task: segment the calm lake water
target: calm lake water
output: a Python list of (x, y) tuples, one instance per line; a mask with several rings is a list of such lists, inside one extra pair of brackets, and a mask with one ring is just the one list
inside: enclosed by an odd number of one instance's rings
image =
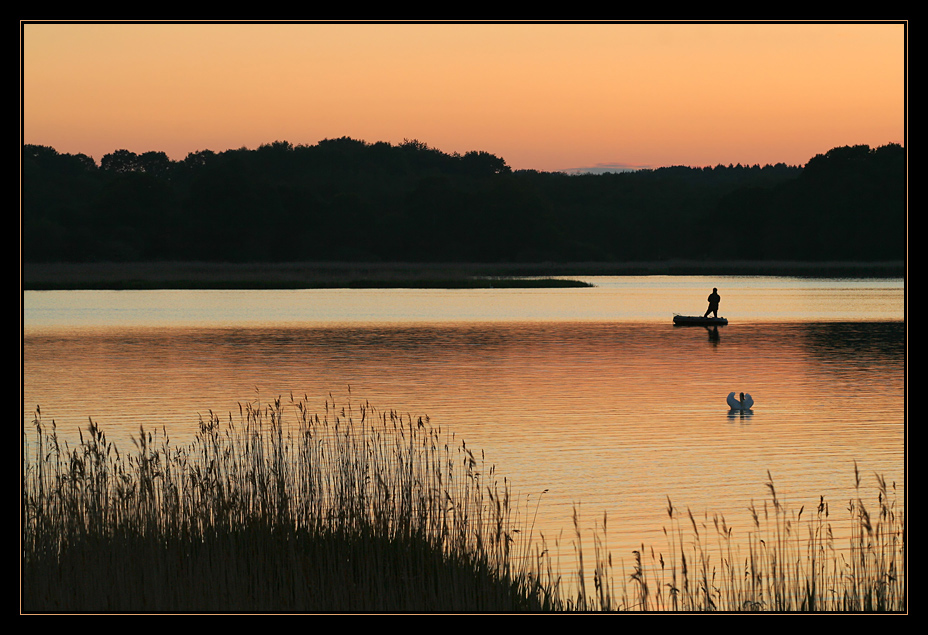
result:
[[(840, 511), (854, 493), (854, 461), (870, 497), (877, 473), (895, 485), (900, 506), (905, 492), (906, 394), (905, 288), (903, 279), (836, 280), (756, 277), (651, 277), (584, 278), (597, 286), (577, 289), (27, 292), (23, 294), (23, 426), (30, 427), (37, 404), (46, 422), (55, 419), (60, 436), (72, 436), (92, 418), (120, 448), (143, 426), (148, 430), (165, 428), (175, 446), (193, 437), (200, 412), (238, 413), (240, 403), (306, 396), (321, 414), (330, 395), (338, 404), (368, 401), (377, 408), (424, 416), (479, 450), (522, 498), (543, 496), (537, 528), (552, 538), (563, 529), (562, 550), (571, 551), (573, 507), (579, 503), (581, 523), (592, 527), (608, 515), (610, 548), (616, 558), (630, 562), (632, 548), (664, 546), (667, 499), (696, 515), (721, 513), (737, 535), (751, 530), (748, 506), (768, 498), (767, 473), (772, 475), (779, 498), (795, 508), (813, 509), (822, 496)], [(721, 312), (731, 323), (715, 332), (699, 327), (673, 327), (672, 313), (703, 314), (711, 287), (719, 287)], [(751, 415), (731, 414), (724, 398), (731, 391), (752, 393), (756, 404)]]

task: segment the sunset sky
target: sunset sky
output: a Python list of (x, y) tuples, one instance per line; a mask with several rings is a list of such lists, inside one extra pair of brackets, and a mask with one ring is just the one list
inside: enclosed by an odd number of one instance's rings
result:
[(22, 23), (22, 141), (99, 158), (118, 149), (163, 151), (176, 161), (197, 150), (219, 151), (285, 140), (297, 145), (345, 136), (370, 142), (415, 139), (448, 153), (483, 150), (503, 157), (513, 169), (564, 170), (602, 166), (642, 166), (788, 163), (795, 166), (838, 145), (906, 143), (906, 26), (902, 23), (714, 24), (527, 24), (190, 24)]

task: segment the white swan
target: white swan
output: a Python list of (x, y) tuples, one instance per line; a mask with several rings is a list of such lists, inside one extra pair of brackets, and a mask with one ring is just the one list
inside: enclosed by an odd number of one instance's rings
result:
[(750, 394), (740, 393), (740, 399), (735, 397), (735, 392), (730, 392), (727, 398), (727, 402), (732, 410), (748, 410), (752, 408), (754, 402)]

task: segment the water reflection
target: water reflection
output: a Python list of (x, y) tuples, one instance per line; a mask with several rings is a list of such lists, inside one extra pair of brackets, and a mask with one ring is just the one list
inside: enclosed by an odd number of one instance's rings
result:
[[(365, 399), (378, 407), (423, 416), (480, 449), (525, 496), (548, 490), (537, 524), (548, 537), (570, 529), (574, 503), (581, 501), (590, 521), (608, 512), (611, 526), (623, 527), (617, 553), (627, 554), (641, 543), (661, 544), (666, 497), (695, 510), (722, 511), (733, 525), (748, 528), (747, 503), (764, 498), (767, 470), (773, 474), (783, 497), (800, 504), (846, 500), (855, 461), (865, 470), (903, 483), (905, 428), (905, 322), (736, 321), (723, 328), (673, 327), (668, 310), (663, 321), (584, 319), (413, 321), (292, 322), (288, 320), (185, 325), (99, 323), (92, 326), (27, 328), (23, 340), (23, 424), (28, 426), (37, 403), (62, 435), (72, 435), (92, 417), (113, 441), (129, 446), (139, 427), (165, 429), (175, 445), (191, 438), (200, 412), (237, 413), (239, 403), (263, 403), (295, 393), (322, 409), (327, 400)], [(755, 396), (753, 411), (731, 413), (724, 399), (729, 392), (742, 390)], [(502, 301), (510, 312), (516, 301)]]
[(904, 320), (904, 281), (900, 279), (882, 280), (834, 280), (766, 277), (630, 276), (581, 278), (595, 287), (578, 289), (488, 289), (474, 290), (396, 289), (387, 290), (329, 289), (272, 291), (134, 291), (24, 292), (24, 322), (30, 329), (46, 327), (153, 326), (280, 325), (454, 323), (468, 322), (619, 321), (666, 323), (674, 313), (703, 314), (705, 289), (716, 287), (724, 291), (723, 312), (738, 323), (780, 321), (792, 322), (827, 321), (862, 322)]
[(738, 410), (730, 409), (728, 412), (728, 418), (731, 420), (737, 419), (743, 422), (750, 420), (754, 413), (752, 409), (742, 410)]
[(904, 323), (887, 323), (875, 322), (865, 324), (836, 322), (832, 323), (808, 324), (803, 333), (808, 351), (812, 355), (835, 362), (858, 360), (863, 357), (873, 363), (888, 356), (895, 357), (905, 354), (905, 338)]
[[(329, 394), (344, 395), (347, 389), (379, 406), (426, 414), (488, 450), (507, 472), (520, 471), (540, 490), (552, 485), (537, 465), (557, 465), (570, 456), (568, 472), (600, 470), (612, 491), (627, 490), (626, 467), (645, 461), (654, 493), (668, 488), (661, 471), (672, 474), (702, 456), (714, 463), (729, 456), (744, 464), (736, 479), (756, 483), (758, 471), (780, 465), (782, 470), (806, 474), (795, 462), (800, 455), (829, 465), (821, 483), (832, 479), (836, 463), (871, 456), (885, 467), (900, 469), (903, 445), (903, 401), (885, 399), (887, 390), (904, 391), (903, 323), (831, 326), (781, 323), (725, 327), (725, 338), (707, 340), (702, 328), (677, 329), (671, 326), (603, 323), (488, 324), (246, 329), (141, 329), (31, 336), (24, 339), (24, 424), (37, 403), (65, 430), (82, 426), (90, 416), (105, 426), (109, 438), (135, 435), (140, 425), (162, 427), (180, 440), (194, 430), (198, 412), (237, 412), (239, 403), (297, 393), (321, 404)], [(714, 426), (723, 412), (725, 420), (754, 421), (763, 433), (759, 439), (733, 439)], [(732, 390), (751, 392), (757, 401), (751, 414), (731, 416), (724, 398)], [(602, 499), (603, 491), (584, 493), (584, 479), (563, 484), (564, 496)], [(694, 467), (685, 469), (691, 484), (712, 478)], [(610, 447), (611, 457), (594, 460), (586, 455), (591, 448)], [(838, 333), (840, 341), (829, 343), (828, 334)]]

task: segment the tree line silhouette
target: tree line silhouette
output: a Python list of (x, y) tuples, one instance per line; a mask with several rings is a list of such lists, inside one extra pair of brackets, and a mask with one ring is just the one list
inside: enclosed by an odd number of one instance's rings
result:
[(164, 152), (114, 151), (97, 162), (83, 154), (63, 154), (48, 146), (24, 145), (22, 161), (21, 244), (23, 262), (162, 261), (282, 262), (295, 261), (420, 262), (624, 262), (668, 259), (731, 260), (883, 261), (904, 259), (907, 242), (906, 153), (901, 145), (837, 147), (811, 158), (806, 165), (672, 167), (616, 173), (572, 175), (510, 168), (502, 158), (483, 151), (448, 154), (415, 140), (370, 143), (345, 137), (302, 146), (280, 141), (249, 149), (192, 152), (181, 161), (171, 161)]

